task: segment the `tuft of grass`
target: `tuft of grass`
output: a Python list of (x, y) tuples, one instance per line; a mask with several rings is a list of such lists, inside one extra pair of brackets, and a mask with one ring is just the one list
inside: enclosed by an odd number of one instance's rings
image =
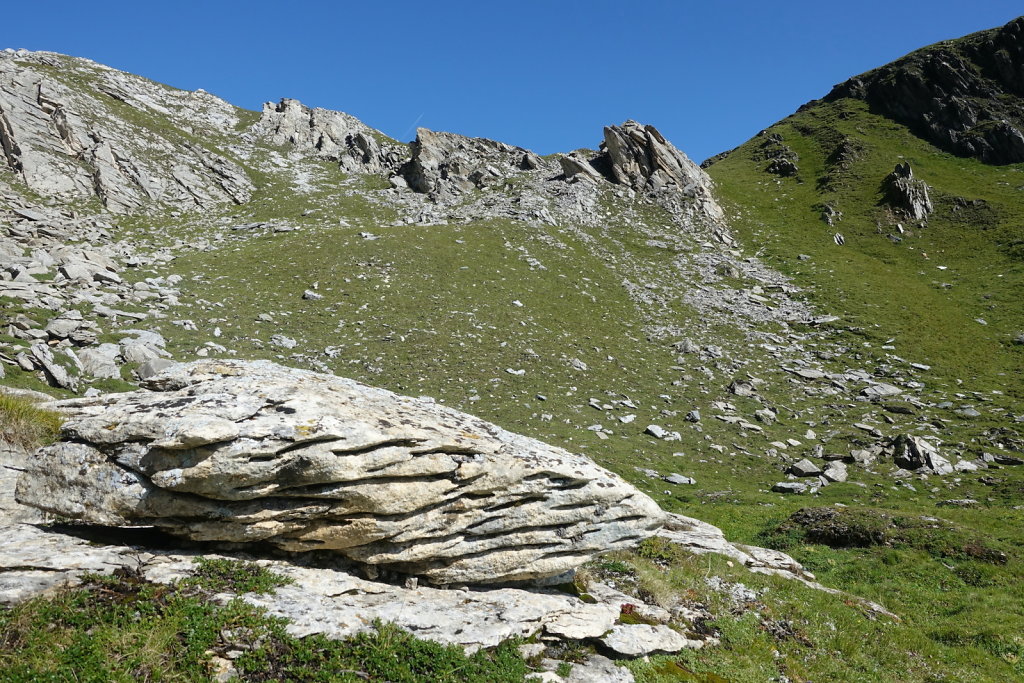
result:
[(63, 419), (59, 413), (39, 407), (34, 401), (13, 395), (0, 393), (0, 439), (16, 447), (28, 450), (33, 450), (54, 441), (59, 434)]
[(914, 515), (871, 508), (848, 508), (812, 507), (799, 510), (765, 537), (776, 547), (787, 548), (802, 543), (817, 543), (834, 547), (864, 547), (881, 546), (922, 550), (936, 557), (977, 560), (993, 564), (1007, 564), (1009, 548), (992, 537), (975, 529), (964, 529), (945, 520), (932, 516)]
[(193, 576), (183, 581), (183, 585), (190, 586), (213, 592), (254, 593), (272, 593), (276, 588), (294, 583), (292, 579), (275, 573), (256, 563), (223, 558), (213, 558), (197, 557), (194, 561), (195, 567)]

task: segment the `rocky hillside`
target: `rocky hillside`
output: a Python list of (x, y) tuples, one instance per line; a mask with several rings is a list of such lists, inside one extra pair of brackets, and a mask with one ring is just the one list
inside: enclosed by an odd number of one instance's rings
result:
[(904, 124), (917, 134), (939, 147), (958, 155), (974, 157), (992, 165), (1024, 162), (1024, 119), (1021, 114), (1021, 100), (1024, 96), (1024, 18), (1018, 18), (1004, 26), (924, 48), (890, 64), (837, 85), (823, 100), (829, 103), (852, 97), (866, 102), (872, 111)]
[[(545, 157), (496, 141), (420, 129), (412, 144), (399, 143), (346, 114), (283, 99), (254, 113), (62, 54), (0, 52), (0, 317), (0, 368), (4, 384), (56, 395), (68, 420), (58, 442), (32, 455), (5, 455), (22, 476), (18, 499), (75, 524), (39, 529), (40, 514), (10, 500), (0, 595), (13, 603), (133, 553), (108, 528), (145, 523), (152, 531), (139, 576), (158, 583), (181, 579), (193, 554), (249, 553), (299, 583), (247, 601), (293, 620), (292, 634), (353, 635), (352, 614), (396, 622), (432, 640), (477, 649), (515, 636), (532, 637), (522, 654), (551, 680), (686, 680), (694, 674), (751, 680), (885, 680), (897, 669), (905, 680), (1012, 680), (1024, 657), (1015, 636), (1024, 620), (1012, 589), (1023, 576), (1019, 558), (1024, 406), (1020, 168), (975, 145), (972, 159), (946, 155), (917, 124), (873, 105), (874, 71), (842, 97), (836, 90), (701, 170), (652, 126), (630, 121), (593, 132), (596, 148)], [(1010, 106), (1010, 82), (985, 65), (1016, 43), (1012, 26), (947, 44), (990, 89), (964, 85), (978, 123)], [(571, 600), (534, 585), (480, 588), (478, 584), (544, 578), (575, 567)], [(980, 122), (968, 137), (1005, 150)], [(885, 69), (913, 73), (905, 60)], [(577, 661), (577, 678), (558, 663)]]

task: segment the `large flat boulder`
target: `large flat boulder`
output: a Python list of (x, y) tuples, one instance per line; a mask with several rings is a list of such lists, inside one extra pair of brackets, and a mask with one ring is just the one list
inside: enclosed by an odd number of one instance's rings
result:
[(18, 501), (67, 518), (103, 525), (152, 525), (193, 540), (268, 543), (289, 551), (334, 551), (354, 561), (423, 577), (436, 583), (490, 583), (551, 577), (572, 569), (599, 552), (630, 546), (656, 530), (666, 517), (652, 499), (588, 459), (501, 428), (427, 399), (406, 397), (334, 376), (281, 367), (268, 361), (202, 361), (175, 365), (146, 380), (140, 391), (56, 403), (69, 415), (60, 441), (35, 453), (18, 482)]

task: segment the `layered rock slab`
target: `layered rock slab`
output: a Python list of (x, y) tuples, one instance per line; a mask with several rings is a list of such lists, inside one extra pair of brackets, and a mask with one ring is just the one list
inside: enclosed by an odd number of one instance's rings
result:
[(18, 482), (18, 501), (72, 519), (104, 525), (152, 525), (193, 540), (268, 543), (289, 551), (333, 551), (358, 562), (425, 577), (435, 583), (490, 583), (545, 578), (571, 570), (597, 553), (634, 544), (660, 527), (665, 515), (650, 498), (586, 458), (504, 430), (492, 424), (425, 399), (410, 398), (334, 376), (281, 367), (266, 361), (204, 361), (175, 365), (144, 382), (142, 391), (56, 403), (68, 416), (60, 442), (37, 451)]

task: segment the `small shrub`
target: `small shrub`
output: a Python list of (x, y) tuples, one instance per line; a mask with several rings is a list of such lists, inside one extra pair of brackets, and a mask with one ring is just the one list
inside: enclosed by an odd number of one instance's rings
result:
[(635, 551), (637, 556), (654, 562), (660, 564), (670, 564), (677, 563), (686, 554), (679, 546), (663, 538), (657, 537), (650, 537), (641, 542)]

